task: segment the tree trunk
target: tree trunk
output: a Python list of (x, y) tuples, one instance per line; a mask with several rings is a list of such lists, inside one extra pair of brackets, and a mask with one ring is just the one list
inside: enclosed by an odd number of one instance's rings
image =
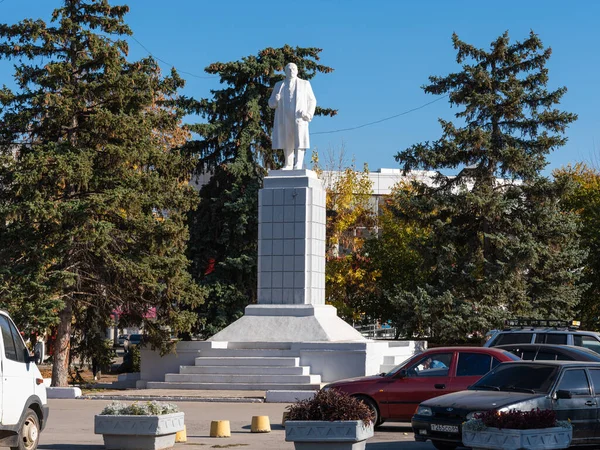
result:
[(70, 349), (70, 341), (72, 321), (73, 309), (72, 299), (67, 297), (64, 308), (60, 311), (59, 316), (60, 321), (57, 332), (57, 336), (55, 344), (53, 364), (51, 386), (56, 387), (61, 387), (68, 386), (69, 363)]

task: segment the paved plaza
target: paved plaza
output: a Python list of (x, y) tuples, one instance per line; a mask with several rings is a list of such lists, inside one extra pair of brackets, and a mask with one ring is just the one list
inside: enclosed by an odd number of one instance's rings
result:
[[(285, 434), (281, 421), (286, 404), (235, 402), (230, 397), (229, 402), (197, 401), (174, 401), (185, 414), (188, 442), (175, 444), (175, 450), (195, 449), (228, 448), (254, 450), (277, 450), (294, 449), (293, 443), (285, 442)], [(94, 416), (111, 400), (71, 399), (73, 400), (49, 399), (50, 415), (48, 426), (41, 435), (39, 450), (100, 450), (104, 448), (101, 435), (95, 435), (93, 428)], [(368, 442), (367, 449), (372, 450), (434, 450), (430, 443), (415, 443), (408, 423), (393, 423), (383, 425)], [(209, 433), (211, 420), (230, 420), (231, 438), (210, 438)], [(255, 415), (269, 415), (272, 429), (271, 433), (250, 433), (251, 418)]]

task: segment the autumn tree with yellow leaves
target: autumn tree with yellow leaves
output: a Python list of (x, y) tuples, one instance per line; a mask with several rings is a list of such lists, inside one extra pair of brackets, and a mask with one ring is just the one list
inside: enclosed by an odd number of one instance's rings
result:
[(600, 263), (600, 169), (581, 163), (570, 166), (553, 171), (553, 175), (558, 182), (571, 184), (571, 189), (567, 190), (561, 201), (565, 208), (576, 213), (581, 225), (579, 231), (582, 247), (587, 250), (587, 256), (583, 265), (583, 276), (580, 282), (585, 288), (578, 308), (579, 312), (578, 319), (582, 321), (582, 326), (586, 329), (600, 330)]
[(367, 269), (367, 262), (361, 253), (365, 239), (372, 233), (376, 233), (376, 218), (373, 194), (373, 182), (369, 179), (369, 168), (365, 165), (362, 171), (357, 171), (354, 163), (346, 165), (344, 149), (337, 153), (330, 150), (326, 155), (325, 170), (321, 167), (318, 155), (314, 152), (312, 158), (313, 168), (325, 183), (327, 220), (326, 227), (326, 301), (338, 309), (338, 314), (351, 323), (361, 319), (367, 297), (372, 290), (377, 279), (377, 274)]

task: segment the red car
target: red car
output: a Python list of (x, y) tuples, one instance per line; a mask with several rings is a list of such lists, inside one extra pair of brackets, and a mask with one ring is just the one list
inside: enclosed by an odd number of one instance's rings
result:
[(427, 399), (454, 392), (464, 390), (501, 362), (521, 360), (516, 356), (502, 349), (481, 347), (441, 347), (430, 349), (411, 358), (388, 373), (380, 375), (342, 380), (327, 385), (322, 389), (338, 389), (362, 400), (374, 411), (376, 427), (387, 420), (410, 421), (419, 404)]

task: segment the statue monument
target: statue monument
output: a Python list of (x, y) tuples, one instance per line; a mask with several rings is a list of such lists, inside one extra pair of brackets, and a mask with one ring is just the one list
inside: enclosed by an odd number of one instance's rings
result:
[(268, 103), (270, 107), (276, 109), (272, 139), (272, 149), (283, 149), (285, 158), (283, 170), (298, 170), (303, 169), (305, 150), (310, 147), (308, 124), (312, 119), (316, 108), (316, 100), (309, 81), (297, 78), (298, 69), (295, 63), (288, 63), (285, 67), (286, 78), (275, 85)]
[(177, 354), (164, 356), (149, 350), (143, 354), (140, 379), (135, 385), (144, 388), (209, 389), (254, 389), (269, 390), (282, 401), (290, 402), (303, 397), (298, 392), (319, 389), (321, 383), (384, 372), (410, 356), (416, 348), (413, 342), (371, 341), (338, 316), (336, 308), (326, 304), (325, 287), (326, 211), (326, 190), (316, 173), (303, 167), (305, 150), (309, 147), (308, 125), (316, 109), (316, 100), (309, 82), (297, 78), (298, 69), (295, 64), (286, 64), (286, 79), (276, 84), (268, 104), (276, 110), (273, 134), (273, 149), (284, 149), (285, 164), (282, 170), (270, 170), (259, 193), (258, 223), (258, 282), (256, 303), (247, 305), (243, 316), (205, 341), (180, 342), (177, 346)]

